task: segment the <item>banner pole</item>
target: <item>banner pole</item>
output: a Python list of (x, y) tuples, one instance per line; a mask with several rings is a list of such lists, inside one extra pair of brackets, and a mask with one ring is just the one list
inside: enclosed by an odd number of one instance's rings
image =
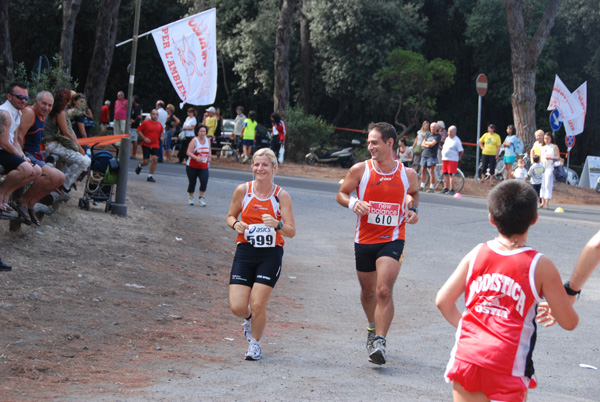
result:
[[(127, 216), (127, 209), (126, 200), (128, 169), (130, 146), (130, 140), (124, 138), (121, 142), (120, 153), (119, 158), (120, 166), (118, 178), (118, 183), (115, 198), (115, 203), (112, 207), (112, 213), (121, 216)], [(133, 91), (134, 87), (137, 46), (141, 5), (141, 0), (136, 0), (136, 4), (132, 44), (131, 62), (129, 71), (128, 100), (126, 122), (126, 131), (128, 134), (131, 126), (130, 116), (131, 118)]]

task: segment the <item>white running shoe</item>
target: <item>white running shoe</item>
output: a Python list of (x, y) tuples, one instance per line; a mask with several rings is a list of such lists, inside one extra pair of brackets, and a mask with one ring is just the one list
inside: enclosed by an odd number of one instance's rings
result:
[(368, 352), (369, 356), (374, 351), (373, 344), (373, 340), (374, 342), (376, 336), (375, 329), (374, 329), (367, 327), (368, 335), (367, 339), (366, 348)]
[(261, 340), (257, 341), (253, 339), (251, 339), (247, 353), (245, 355), (245, 359), (248, 360), (259, 360), (262, 358), (261, 349)]
[(252, 335), (251, 318), (249, 319), (244, 319), (244, 323), (242, 324), (243, 328), (243, 333), (248, 343), (249, 342), (250, 343), (252, 339)]
[(386, 350), (386, 339), (382, 336), (379, 335), (375, 337), (372, 345), (373, 349), (369, 356), (372, 363), (380, 365), (385, 364), (386, 362), (385, 354)]
[(192, 206), (194, 205), (194, 200), (193, 198), (189, 198), (189, 205), (193, 205)]
[(201, 207), (205, 207), (207, 205), (203, 197), (201, 197), (200, 196), (199, 201)]

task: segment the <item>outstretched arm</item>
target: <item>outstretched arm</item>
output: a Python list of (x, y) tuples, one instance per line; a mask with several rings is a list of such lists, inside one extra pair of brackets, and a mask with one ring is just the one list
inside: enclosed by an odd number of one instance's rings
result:
[(545, 326), (553, 325), (554, 320), (563, 328), (567, 330), (574, 330), (578, 323), (578, 316), (573, 307), (565, 290), (560, 276), (555, 266), (549, 258), (542, 256), (537, 266), (535, 274), (535, 281), (538, 294), (544, 297), (551, 312), (550, 320), (537, 318), (539, 323), (546, 322)]
[(473, 250), (464, 257), (458, 265), (456, 269), (438, 292), (435, 301), (438, 308), (446, 320), (455, 327), (457, 327), (462, 316), (456, 304), (456, 302), (465, 291), (467, 274), (474, 250)]
[[(570, 288), (576, 291), (580, 290), (591, 275), (600, 262), (600, 231), (598, 231), (587, 243), (580, 254), (574, 270), (570, 278)], [(575, 302), (575, 296), (571, 296), (571, 301)]]

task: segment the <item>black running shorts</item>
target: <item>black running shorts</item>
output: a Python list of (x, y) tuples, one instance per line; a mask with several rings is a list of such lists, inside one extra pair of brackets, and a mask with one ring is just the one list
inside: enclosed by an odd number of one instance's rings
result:
[(405, 240), (394, 240), (396, 241), (374, 244), (360, 244), (356, 243), (354, 244), (356, 265), (356, 270), (360, 272), (372, 272), (376, 271), (376, 262), (378, 258), (386, 256), (397, 260), (401, 263), (402, 262)]
[(232, 267), (230, 279), (230, 284), (238, 284), (252, 287), (254, 283), (259, 283), (274, 287), (280, 275), (283, 255), (283, 247), (279, 246), (267, 248), (256, 248), (248, 243), (241, 243), (237, 246)]
[(143, 159), (145, 160), (150, 159), (150, 155), (159, 157), (160, 155), (160, 148), (153, 148), (142, 146), (143, 155)]

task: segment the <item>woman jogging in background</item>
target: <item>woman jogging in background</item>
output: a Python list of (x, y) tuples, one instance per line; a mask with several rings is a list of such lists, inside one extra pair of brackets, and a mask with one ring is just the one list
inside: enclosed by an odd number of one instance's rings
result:
[(284, 240), (283, 236), (293, 238), (296, 231), (291, 198), (287, 192), (273, 182), (273, 177), (277, 169), (277, 159), (272, 150), (263, 147), (252, 156), (254, 180), (240, 185), (235, 189), (226, 221), (228, 226), (237, 232), (237, 245), (230, 278), (229, 296), (230, 308), (236, 316), (244, 318), (243, 329), (249, 347), (245, 356), (246, 360), (261, 360), (261, 340), (266, 323), (266, 307), (271, 293), (281, 273)]
[(189, 204), (194, 205), (193, 198), (197, 179), (200, 179), (199, 200), (200, 206), (205, 207), (206, 203), (203, 196), (206, 190), (209, 177), (209, 164), (211, 160), (211, 143), (207, 137), (208, 128), (202, 124), (195, 127), (196, 137), (189, 142), (186, 154), (188, 158), (187, 162), (186, 171), (189, 182), (188, 186)]

